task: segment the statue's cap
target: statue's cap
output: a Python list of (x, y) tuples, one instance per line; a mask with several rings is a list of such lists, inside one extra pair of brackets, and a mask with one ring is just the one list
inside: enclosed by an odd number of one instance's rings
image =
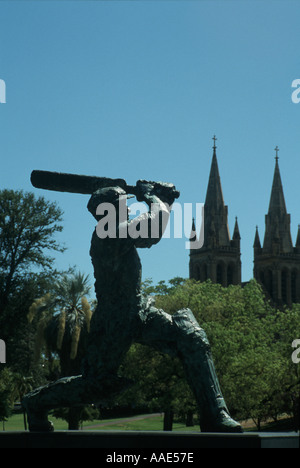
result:
[(120, 200), (135, 197), (132, 195), (128, 195), (125, 190), (120, 187), (107, 187), (100, 189), (96, 190), (92, 195), (88, 203), (88, 209), (94, 216), (98, 206), (102, 203), (106, 203), (117, 204)]

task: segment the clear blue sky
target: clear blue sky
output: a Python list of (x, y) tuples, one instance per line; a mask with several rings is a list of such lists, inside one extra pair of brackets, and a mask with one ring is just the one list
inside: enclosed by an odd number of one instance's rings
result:
[[(261, 238), (264, 234), (264, 217), (267, 213), (275, 162), (274, 146), (279, 145), (280, 166), (288, 210), (292, 217), (292, 234), (294, 243), (300, 218), (299, 201), (300, 148), (300, 105), (291, 101), (292, 80), (300, 78), (300, 6), (299, 2), (286, 0), (244, 1), (187, 1), (124, 1), (0, 1), (0, 78), (6, 82), (6, 104), (0, 104), (0, 150), (1, 158), (0, 187), (29, 190), (57, 202), (64, 211), (64, 232), (58, 237), (68, 248), (66, 254), (57, 256), (57, 268), (64, 269), (71, 265), (92, 276), (89, 254), (89, 244), (95, 221), (86, 210), (87, 196), (57, 193), (33, 189), (30, 183), (30, 172), (35, 169), (124, 178), (132, 184), (141, 178), (173, 182), (181, 192), (181, 203), (204, 202), (212, 155), (212, 136), (217, 135), (217, 152), (225, 201), (229, 208), (229, 228), (233, 232), (235, 216), (238, 216), (242, 240), (243, 281), (252, 278), (255, 225), (259, 226)], [(152, 277), (155, 282), (177, 276), (187, 277), (189, 256), (184, 239), (165, 239), (157, 246), (141, 254), (144, 278)]]

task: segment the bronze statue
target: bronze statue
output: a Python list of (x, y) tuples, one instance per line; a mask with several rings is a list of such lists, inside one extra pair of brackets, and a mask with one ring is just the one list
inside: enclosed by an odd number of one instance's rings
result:
[[(186, 373), (186, 378), (194, 393), (199, 408), (201, 432), (242, 432), (241, 425), (231, 418), (220, 389), (211, 354), (209, 343), (205, 333), (200, 327), (189, 309), (180, 310), (172, 316), (156, 308), (153, 299), (145, 297), (141, 294), (141, 265), (137, 248), (150, 248), (160, 240), (173, 203), (179, 194), (173, 185), (158, 182), (138, 181), (135, 187), (129, 187), (123, 179), (114, 180), (110, 179), (52, 173), (34, 172), (31, 179), (35, 186), (49, 189), (85, 193), (93, 191), (87, 207), (99, 224), (104, 215), (98, 207), (105, 203), (115, 208), (116, 236), (100, 236), (96, 228), (92, 236), (90, 253), (94, 269), (95, 287), (98, 304), (92, 318), (88, 347), (84, 361), (81, 375), (63, 378), (33, 391), (24, 397), (22, 404), (27, 413), (30, 431), (51, 431), (53, 427), (47, 416), (49, 410), (58, 407), (67, 407), (95, 403), (107, 402), (130, 384), (127, 380), (118, 376), (118, 369), (124, 356), (133, 342), (151, 346), (159, 351), (181, 359)], [(138, 201), (143, 201), (148, 205), (149, 211), (130, 221), (128, 217), (120, 216), (123, 209), (127, 210), (126, 199), (131, 194), (135, 195)], [(156, 236), (126, 236), (132, 227), (143, 232), (157, 232)]]

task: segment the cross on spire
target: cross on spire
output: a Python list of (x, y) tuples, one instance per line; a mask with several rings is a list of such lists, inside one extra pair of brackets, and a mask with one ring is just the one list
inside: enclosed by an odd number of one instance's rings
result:
[(277, 163), (279, 159), (278, 153), (279, 149), (277, 145), (275, 149), (276, 154), (275, 159)]
[(214, 136), (212, 139), (214, 140), (214, 144), (213, 148), (215, 151), (216, 147), (216, 141), (217, 139), (215, 135)]

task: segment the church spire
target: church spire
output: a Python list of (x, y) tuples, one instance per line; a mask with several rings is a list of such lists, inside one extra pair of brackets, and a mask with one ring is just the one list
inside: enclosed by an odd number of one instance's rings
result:
[(261, 244), (259, 235), (258, 226), (256, 226), (256, 231), (254, 243), (254, 248), (257, 249), (261, 249)]
[(291, 217), (287, 212), (280, 172), (279, 165), (278, 147), (276, 145), (275, 168), (269, 207), (268, 213), (265, 218), (266, 225), (264, 241), (261, 249), (258, 231), (257, 229), (254, 244), (254, 277), (262, 286), (267, 296), (275, 306), (280, 307), (286, 305), (290, 306), (294, 303), (300, 302), (300, 228), (298, 228), (298, 236), (295, 247), (293, 247), (291, 232)]
[(263, 249), (266, 251), (271, 252), (275, 245), (280, 245), (279, 249), (283, 253), (287, 253), (292, 252), (293, 248), (290, 229), (290, 216), (287, 212), (281, 177), (279, 166), (278, 148), (276, 145), (275, 168), (271, 194), (268, 213), (266, 216), (266, 228)]
[(219, 171), (217, 158), (216, 151), (216, 142), (217, 138), (214, 136), (213, 138), (214, 142), (213, 151), (213, 155), (210, 173), (207, 191), (205, 204), (211, 208), (215, 210), (219, 210), (220, 208), (224, 206), (224, 201)]
[(240, 250), (240, 247), (241, 237), (238, 222), (238, 218), (236, 217), (234, 229), (232, 239), (230, 243), (232, 247), (234, 247)]
[(213, 154), (211, 167), (204, 208), (204, 244), (223, 246), (229, 246), (230, 240), (230, 236), (228, 224), (228, 209), (224, 202), (223, 194), (216, 152), (216, 136), (214, 136)]
[(235, 225), (233, 235), (233, 240), (241, 240), (240, 232), (238, 222), (238, 218), (236, 217)]
[(276, 153), (275, 160), (276, 160), (274, 176), (272, 189), (269, 207), (269, 214), (272, 213), (277, 214), (277, 217), (287, 213), (285, 200), (280, 172), (279, 166), (278, 147), (275, 148)]
[[(241, 238), (237, 220), (235, 226), (232, 241), (230, 237), (228, 222), (228, 208), (224, 202), (216, 150), (216, 136), (213, 136), (213, 153), (206, 196), (204, 207), (204, 222), (201, 227), (201, 231), (199, 241), (202, 241), (201, 247), (190, 250), (190, 261), (189, 266), (190, 278), (200, 281), (205, 281), (209, 279), (214, 283), (218, 283), (226, 287), (232, 284), (241, 284), (241, 265), (240, 242)], [(191, 239), (194, 237), (193, 231), (195, 227), (192, 227)]]

